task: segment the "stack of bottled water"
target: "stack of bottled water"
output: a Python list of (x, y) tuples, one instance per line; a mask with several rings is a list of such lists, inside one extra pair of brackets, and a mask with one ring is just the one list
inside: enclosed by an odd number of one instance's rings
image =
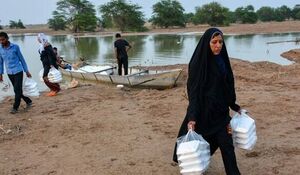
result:
[(232, 117), (230, 124), (233, 131), (232, 136), (234, 145), (240, 148), (244, 149), (249, 150), (253, 149), (256, 143), (257, 139), (255, 122), (248, 114), (247, 116), (247, 111), (242, 109), (241, 114), (237, 113)]
[(202, 136), (191, 130), (186, 135), (179, 138), (178, 137), (177, 143), (178, 147), (177, 148), (177, 155), (180, 169), (180, 173), (184, 175), (199, 175), (205, 172), (207, 169), (209, 165), (210, 161), (210, 148), (208, 143), (204, 140)]

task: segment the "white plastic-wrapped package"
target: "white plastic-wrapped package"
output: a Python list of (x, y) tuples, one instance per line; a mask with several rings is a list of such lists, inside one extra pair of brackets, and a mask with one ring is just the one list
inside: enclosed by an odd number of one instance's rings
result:
[(5, 82), (4, 81), (0, 82), (0, 90), (4, 92), (7, 92), (8, 91), (10, 87), (10, 83), (9, 82)]
[(209, 165), (210, 161), (210, 150), (209, 145), (202, 136), (197, 134), (195, 131), (189, 130), (187, 134), (177, 139), (177, 152), (176, 152), (178, 159), (181, 174), (187, 175), (190, 174), (201, 174), (206, 171)]
[[(203, 150), (207, 149), (208, 145), (208, 143), (203, 141), (197, 140), (194, 140), (190, 141), (184, 142), (180, 144), (179, 145), (177, 149), (177, 155), (179, 156), (184, 155), (188, 155), (192, 154), (197, 153), (198, 149)], [(202, 139), (204, 140), (203, 137)]]
[(26, 96), (38, 96), (40, 95), (39, 92), (37, 83), (31, 78), (25, 78), (23, 84), (23, 94)]
[(246, 114), (246, 111), (242, 110), (241, 114), (237, 113), (233, 116), (230, 122), (230, 124), (233, 130), (234, 131), (238, 133), (248, 133), (253, 126), (255, 125), (255, 121), (250, 117)]
[(210, 159), (210, 155), (206, 155), (204, 156), (200, 156), (196, 157), (198, 158), (196, 161), (196, 159), (192, 161), (181, 161), (183, 162), (178, 165), (182, 168), (182, 169), (199, 171), (199, 170), (203, 171), (202, 170), (207, 168), (207, 164), (209, 163)]
[[(53, 67), (51, 67), (51, 69), (49, 71), (48, 76), (47, 76), (49, 81), (52, 83), (60, 83), (62, 80), (62, 75), (60, 71)], [(40, 79), (43, 83), (44, 79), (43, 81), (43, 75), (44, 69), (41, 69), (39, 73)]]
[(192, 174), (196, 175), (200, 175), (205, 172), (208, 168), (210, 161), (209, 163), (209, 159), (208, 161), (200, 162), (187, 163), (181, 166), (185, 167), (181, 169), (180, 173), (183, 175), (188, 175)]
[(254, 133), (256, 134), (256, 127), (254, 124), (249, 130), (249, 131), (245, 133), (239, 132), (234, 132), (232, 133), (233, 137), (235, 137), (243, 139), (247, 139), (248, 138)]
[(257, 139), (256, 133), (255, 135), (251, 136), (247, 141), (241, 142), (237, 142), (239, 141), (234, 142), (234, 145), (240, 148), (248, 150), (252, 150), (254, 147), (256, 143)]
[[(205, 151), (202, 151), (199, 149), (194, 153), (186, 155), (179, 155), (178, 157), (178, 161), (181, 162), (186, 162), (184, 163), (190, 162), (201, 161), (200, 158), (205, 157), (210, 157), (210, 151), (205, 148)], [(206, 161), (206, 159), (202, 160), (205, 161)]]
[(245, 110), (242, 110), (241, 114), (237, 113), (233, 116), (230, 123), (233, 133), (232, 132), (234, 145), (240, 148), (244, 149), (249, 150), (253, 149), (256, 143), (257, 139), (255, 122), (251, 117), (247, 115)]
[(43, 78), (43, 74), (44, 70), (43, 67), (39, 72), (40, 81), (44, 82)]
[(48, 74), (48, 78), (51, 83), (60, 83), (62, 80), (62, 75), (60, 71), (53, 67), (50, 68), (52, 69), (50, 69)]

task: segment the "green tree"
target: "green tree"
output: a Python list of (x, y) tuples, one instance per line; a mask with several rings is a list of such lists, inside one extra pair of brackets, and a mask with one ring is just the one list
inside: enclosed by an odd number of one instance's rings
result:
[[(57, 3), (57, 9), (55, 13), (53, 12), (56, 16), (61, 16), (60, 20), (65, 19), (66, 20), (66, 24), (70, 27), (73, 32), (89, 31), (93, 31), (95, 30), (97, 25), (97, 21), (96, 12), (93, 4), (86, 0), (59, 0)], [(54, 18), (52, 19), (55, 19), (55, 15)]]
[(9, 28), (14, 29), (12, 28), (16, 29), (17, 27), (17, 22), (12, 20), (10, 20), (9, 23)]
[(295, 14), (295, 18), (293, 19), (300, 20), (300, 11), (299, 11)]
[(134, 31), (145, 31), (146, 29), (144, 26), (145, 21), (144, 20), (144, 15), (141, 11), (141, 7), (136, 4), (128, 4), (123, 0), (112, 0), (112, 1), (100, 6), (98, 11), (102, 14), (101, 19), (104, 28), (110, 27), (113, 28), (117, 28), (122, 31), (127, 31), (125, 30)]
[(246, 6), (248, 7), (240, 7), (235, 10), (235, 12), (236, 20), (242, 23), (256, 23), (258, 19), (257, 15), (254, 11), (254, 7), (251, 5)]
[(23, 24), (21, 20), (19, 19), (17, 23), (17, 27), (21, 29), (25, 29), (26, 28)]
[(237, 19), (236, 13), (231, 11), (229, 11), (226, 15), (226, 19), (225, 24), (236, 23)]
[(53, 18), (48, 20), (48, 22), (49, 28), (50, 28), (56, 31), (59, 30), (65, 30), (67, 23), (67, 21), (63, 15), (58, 13), (57, 11), (53, 11)]
[(256, 12), (258, 16), (258, 19), (264, 22), (269, 21), (271, 21), (275, 19), (275, 12), (274, 8), (263, 6), (265, 7), (262, 7)]
[(284, 5), (276, 9), (275, 10), (275, 15), (276, 17), (279, 16), (281, 17), (279, 18), (283, 20), (281, 21), (288, 19), (290, 19), (292, 16), (292, 10), (288, 7), (285, 5)]
[(211, 2), (213, 3), (206, 4), (201, 7), (196, 7), (196, 12), (193, 21), (193, 23), (198, 24), (202, 24), (206, 23), (212, 26), (221, 25), (229, 25), (228, 20), (229, 22), (228, 17), (229, 9), (225, 7), (222, 7), (219, 3), (215, 2)]
[(291, 13), (291, 17), (296, 20), (300, 20), (300, 7), (296, 5), (293, 9)]
[(21, 20), (19, 18), (18, 22), (16, 21), (10, 20), (9, 23), (9, 28), (10, 28), (13, 29), (11, 28), (18, 29), (22, 29), (26, 28), (23, 24)]
[(184, 9), (180, 3), (181, 2), (179, 2), (175, 0), (161, 0), (161, 1), (153, 5), (153, 14), (150, 20), (150, 23), (151, 21), (153, 25), (156, 25), (160, 27), (164, 27), (167, 28), (171, 26), (176, 26), (185, 27), (186, 22), (184, 13)]
[[(0, 30), (4, 29), (3, 28), (2, 24), (1, 26), (0, 24)], [(0, 21), (1, 23), (1, 19)]]
[(187, 23), (191, 23), (194, 16), (194, 14), (192, 13), (184, 13), (184, 18), (185, 26)]

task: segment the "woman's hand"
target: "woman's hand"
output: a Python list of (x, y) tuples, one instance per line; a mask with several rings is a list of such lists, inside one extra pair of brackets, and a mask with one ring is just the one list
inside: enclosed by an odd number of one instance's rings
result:
[(188, 130), (194, 130), (195, 129), (195, 125), (197, 123), (194, 121), (189, 121), (188, 124)]
[(227, 126), (227, 133), (231, 135), (232, 133), (232, 129), (229, 123)]
[(43, 78), (44, 82), (49, 82), (48, 77), (46, 76), (44, 77)]

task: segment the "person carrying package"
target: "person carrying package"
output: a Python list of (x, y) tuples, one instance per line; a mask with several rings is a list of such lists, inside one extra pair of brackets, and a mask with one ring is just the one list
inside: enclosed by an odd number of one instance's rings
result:
[(19, 46), (15, 44), (10, 42), (7, 33), (3, 32), (0, 32), (0, 41), (1, 45), (0, 50), (0, 82), (4, 81), (3, 80), (3, 76), (2, 75), (4, 71), (4, 67), (3, 64), (5, 64), (6, 71), (11, 82), (14, 88), (15, 98), (15, 100), (12, 108), (10, 112), (12, 114), (13, 114), (17, 113), (22, 99), (26, 102), (26, 109), (30, 108), (32, 104), (32, 100), (28, 97), (23, 95), (22, 85), (23, 81), (23, 71), (26, 72), (27, 77), (30, 79), (31, 75), (29, 71), (25, 60), (20, 50)]
[[(202, 136), (210, 145), (210, 154), (213, 155), (216, 150), (220, 148), (225, 169), (227, 175), (241, 175), (237, 165), (230, 125), (229, 125), (231, 118), (229, 114), (229, 108), (237, 112), (240, 112), (240, 106), (236, 104), (236, 97), (234, 83), (234, 78), (224, 40), (222, 32), (216, 28), (209, 28), (202, 36), (193, 54), (189, 64), (188, 75), (187, 88), (189, 103), (186, 115), (179, 131), (178, 137), (185, 135), (190, 128)], [(176, 153), (177, 145), (176, 143), (173, 158), (174, 162), (179, 162)]]
[(47, 87), (49, 87), (50, 91), (46, 96), (56, 96), (57, 94), (61, 89), (60, 90), (60, 86), (58, 83), (54, 83), (50, 82), (48, 78), (48, 74), (52, 66), (53, 67), (57, 69), (58, 69), (58, 66), (56, 60), (56, 56), (51, 45), (46, 37), (44, 33), (39, 33), (38, 36), (38, 42), (40, 43), (40, 47), (39, 52), (40, 56), (43, 66), (44, 69), (43, 74), (43, 80)]

